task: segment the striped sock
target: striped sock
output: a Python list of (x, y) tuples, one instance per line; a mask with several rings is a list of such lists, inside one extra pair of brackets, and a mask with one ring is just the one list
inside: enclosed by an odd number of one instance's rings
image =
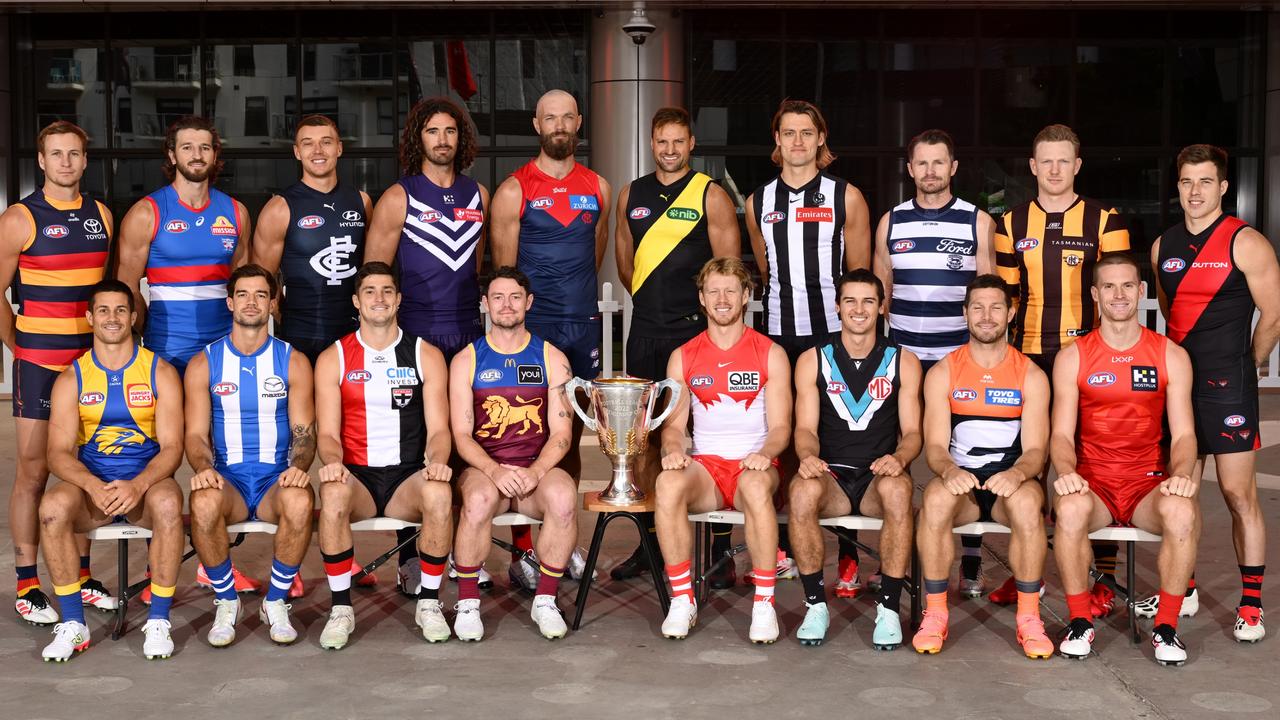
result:
[(692, 602), (696, 602), (692, 588), (691, 571), (691, 560), (687, 559), (679, 563), (665, 566), (666, 575), (671, 585), (673, 598), (683, 596), (687, 597)]
[(766, 602), (773, 603), (777, 569), (776, 565), (765, 569), (755, 568), (753, 570), (755, 590), (754, 598), (754, 602)]
[(560, 580), (565, 572), (565, 568), (557, 568), (541, 562), (539, 564), (539, 577), (535, 593), (537, 595), (547, 595), (556, 596)]
[(35, 564), (26, 566), (15, 566), (17, 597), (21, 597), (32, 589), (40, 589), (40, 584), (37, 573), (37, 567)]
[(448, 557), (430, 555), (418, 550), (418, 557), (421, 573), (421, 581), (417, 598), (419, 599), (438, 600), (440, 588)]
[(86, 625), (83, 609), (83, 603), (80, 592), (80, 583), (78, 579), (74, 583), (67, 585), (54, 585), (54, 591), (59, 603), (63, 622), (75, 621)]
[(205, 570), (215, 592), (216, 598), (220, 600), (233, 600), (237, 598), (231, 558), (229, 556), (215, 566), (206, 565)]
[(152, 600), (148, 615), (148, 619), (155, 619), (168, 620), (175, 590), (175, 586), (162, 586), (153, 581), (150, 585)]
[(265, 601), (276, 601), (285, 599), (299, 570), (300, 565), (287, 565), (277, 558), (273, 557), (270, 582), (270, 586), (265, 597)]
[(91, 574), (90, 570), (91, 560), (90, 555), (83, 555), (79, 557), (80, 563), (80, 568), (79, 577), (82, 581), (90, 578)]
[(479, 599), (478, 577), (482, 564), (474, 566), (465, 566), (457, 563), (455, 558), (455, 570), (457, 574), (458, 594), (458, 600)]
[(1032, 615), (1039, 616), (1040, 602), (1039, 592), (1041, 585), (1041, 580), (1037, 579), (1033, 581), (1023, 581), (1014, 579), (1017, 592), (1017, 616)]
[(1261, 594), (1265, 570), (1265, 565), (1251, 566), (1239, 565), (1239, 570), (1241, 574), (1242, 586), (1242, 594), (1239, 606), (1249, 606), (1261, 608)]
[(350, 592), (353, 556), (353, 548), (348, 548), (333, 555), (322, 552), (322, 558), (328, 583), (332, 596), (332, 605), (336, 606), (340, 605), (351, 606)]

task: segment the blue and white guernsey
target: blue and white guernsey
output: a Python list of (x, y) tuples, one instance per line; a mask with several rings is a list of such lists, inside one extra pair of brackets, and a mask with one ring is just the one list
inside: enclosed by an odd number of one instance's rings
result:
[(887, 246), (892, 269), (892, 299), (889, 318), (890, 336), (893, 341), (916, 354), (923, 362), (930, 363), (939, 360), (952, 350), (968, 341), (967, 327), (963, 315), (963, 303), (966, 286), (977, 275), (977, 207), (959, 198), (955, 198), (939, 209), (922, 209), (912, 199), (898, 205), (890, 212)]
[(215, 468), (221, 474), (274, 480), (287, 466), (291, 439), (288, 423), (289, 368), (292, 348), (287, 342), (271, 337), (252, 355), (241, 354), (227, 336), (210, 344), (204, 349), (209, 365), (209, 387), (212, 403), (212, 438)]

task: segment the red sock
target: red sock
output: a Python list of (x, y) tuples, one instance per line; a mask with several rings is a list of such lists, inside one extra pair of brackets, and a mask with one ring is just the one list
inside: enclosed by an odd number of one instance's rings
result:
[(1196, 588), (1196, 581), (1194, 575), (1189, 579), (1187, 586), (1187, 592), (1189, 593)]
[(478, 575), (482, 565), (472, 566), (464, 566), (455, 563), (455, 569), (457, 573), (458, 595), (458, 600), (479, 599)]
[(755, 589), (754, 601), (759, 602), (763, 601), (773, 603), (776, 580), (776, 566), (772, 566), (766, 569), (755, 568), (753, 569)]
[(1159, 592), (1159, 606), (1153, 622), (1153, 628), (1162, 625), (1168, 625), (1176, 629), (1178, 621), (1178, 616), (1185, 597), (1183, 593), (1169, 593), (1162, 589)]
[(665, 566), (666, 575), (671, 585), (673, 598), (683, 596), (687, 597), (692, 602), (696, 602), (692, 587), (691, 572), (691, 560), (686, 560), (676, 564)]
[(556, 596), (559, 582), (565, 572), (565, 568), (557, 568), (543, 563), (539, 563), (539, 577), (535, 593), (537, 595), (547, 595)]
[(1082, 619), (1092, 622), (1091, 603), (1091, 596), (1089, 592), (1074, 594), (1067, 594), (1066, 599), (1068, 610), (1069, 620)]
[(533, 538), (531, 526), (523, 525), (511, 526), (511, 534), (513, 543), (519, 552), (513, 551), (511, 555), (513, 560), (517, 560), (525, 553), (529, 553), (533, 551)]

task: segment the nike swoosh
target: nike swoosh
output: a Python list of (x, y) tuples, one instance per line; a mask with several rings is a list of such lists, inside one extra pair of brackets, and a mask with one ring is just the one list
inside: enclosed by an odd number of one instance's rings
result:
[(733, 361), (728, 361), (730, 362), (718, 363), (718, 368), (723, 368), (731, 364), (732, 364)]
[(792, 196), (789, 201), (790, 203), (794, 203), (799, 202), (803, 199), (802, 196)]

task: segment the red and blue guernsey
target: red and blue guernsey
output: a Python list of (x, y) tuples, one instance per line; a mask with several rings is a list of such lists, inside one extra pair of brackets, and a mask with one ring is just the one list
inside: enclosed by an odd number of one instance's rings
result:
[(598, 313), (595, 255), (596, 228), (603, 202), (598, 174), (578, 163), (566, 177), (557, 179), (541, 171), (533, 160), (512, 174), (520, 183), (523, 196), (517, 265), (530, 279), (534, 302), (528, 314), (528, 322), (586, 321)]
[(539, 455), (547, 439), (547, 414), (548, 378), (545, 341), (531, 333), (524, 346), (510, 354), (500, 352), (490, 344), (487, 337), (476, 340), (472, 345), (474, 353), (471, 376), (475, 423), (472, 435), (483, 450), (497, 462), (522, 467), (529, 467)]
[(148, 347), (183, 372), (189, 360), (206, 345), (228, 334), (231, 328), (231, 315), (225, 303), (225, 285), (230, 275), (232, 258), (240, 238), (235, 201), (225, 194), (211, 187), (209, 200), (203, 208), (194, 208), (182, 202), (171, 184), (147, 196), (156, 216), (146, 272), (150, 295), (144, 339)]

